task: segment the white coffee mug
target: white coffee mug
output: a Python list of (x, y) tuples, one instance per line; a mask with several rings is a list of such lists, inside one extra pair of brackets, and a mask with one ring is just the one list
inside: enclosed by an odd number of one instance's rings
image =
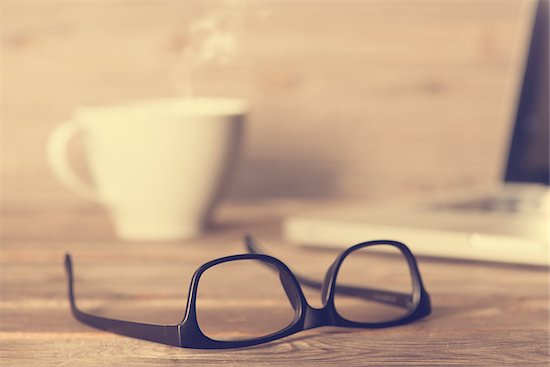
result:
[[(145, 100), (110, 106), (78, 108), (72, 119), (58, 126), (50, 136), (47, 149), (49, 163), (60, 181), (75, 192), (104, 204), (112, 217), (117, 236), (130, 240), (172, 240), (193, 237), (202, 233), (218, 200), (236, 160), (242, 137), (247, 105), (244, 101), (235, 99), (209, 98)], [(76, 175), (70, 166), (67, 155), (68, 142), (77, 134), (81, 135), (94, 184), (89, 184)]]

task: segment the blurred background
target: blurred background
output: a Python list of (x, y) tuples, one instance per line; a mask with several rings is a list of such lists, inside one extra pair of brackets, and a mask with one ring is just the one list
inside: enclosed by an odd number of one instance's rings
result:
[[(130, 99), (181, 95), (181, 52), (190, 41), (189, 32), (197, 24), (212, 24), (231, 37), (231, 48), (221, 62), (206, 62), (193, 69), (193, 88), (196, 95), (242, 97), (249, 99), (252, 105), (243, 155), (227, 199), (231, 202), (246, 203), (277, 199), (331, 200), (350, 199), (376, 200), (453, 188), (482, 185), (496, 181), (501, 172), (500, 161), (506, 147), (530, 22), (532, 2), (523, 0), (216, 1), (167, 0), (153, 1), (122, 1), (0, 0), (1, 8), (1, 108), (1, 202), (4, 238), (34, 231), (18, 219), (42, 214), (51, 226), (77, 227), (86, 215), (95, 216), (104, 209), (77, 196), (58, 183), (46, 163), (45, 146), (48, 135), (55, 125), (69, 118), (77, 106), (120, 102)], [(73, 152), (76, 165), (84, 159), (76, 143)], [(56, 222), (56, 213), (65, 215)]]

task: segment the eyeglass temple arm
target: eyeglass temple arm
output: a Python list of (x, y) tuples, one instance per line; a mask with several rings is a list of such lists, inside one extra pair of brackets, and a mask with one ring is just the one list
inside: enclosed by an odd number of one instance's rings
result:
[(118, 334), (159, 343), (176, 346), (181, 346), (178, 325), (161, 325), (147, 324), (113, 319), (92, 315), (79, 310), (75, 303), (73, 285), (73, 279), (72, 260), (70, 254), (65, 254), (65, 266), (67, 274), (68, 284), (68, 293), (72, 312), (75, 318), (83, 323), (101, 330), (109, 331)]
[[(336, 285), (335, 291), (340, 294), (374, 301), (386, 304), (389, 304), (408, 309), (412, 302), (411, 296), (405, 293), (396, 292), (364, 287), (356, 287), (344, 285)], [(250, 253), (261, 254), (267, 254), (263, 247), (249, 235), (245, 235), (245, 242), (247, 248)], [(323, 287), (323, 283), (307, 277), (294, 273), (297, 280), (303, 285), (312, 288), (321, 290)]]

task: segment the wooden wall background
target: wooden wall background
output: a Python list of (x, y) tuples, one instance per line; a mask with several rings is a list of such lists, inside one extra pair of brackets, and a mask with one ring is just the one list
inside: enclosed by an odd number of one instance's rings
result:
[(173, 78), (174, 66), (189, 24), (202, 17), (236, 10), (242, 14), (242, 27), (238, 30), (240, 54), (224, 66), (199, 69), (195, 78), (196, 94), (243, 96), (251, 99), (254, 108), (250, 121), (245, 152), (229, 196), (234, 200), (248, 201), (269, 198), (379, 197), (491, 182), (499, 176), (499, 159), (505, 146), (532, 5), (529, 0), (440, 0), (260, 1), (238, 2), (171, 0), (150, 1), (56, 0), (1, 0), (1, 197), (3, 208), (49, 208), (94, 207), (57, 184), (47, 166), (44, 153), (47, 135), (57, 123), (69, 117), (76, 105), (113, 102), (136, 98), (178, 95)]

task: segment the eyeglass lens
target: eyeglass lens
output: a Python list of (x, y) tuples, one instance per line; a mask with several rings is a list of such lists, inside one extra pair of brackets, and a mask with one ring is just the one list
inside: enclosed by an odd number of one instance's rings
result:
[(218, 264), (207, 269), (199, 279), (196, 304), (197, 320), (199, 327), (203, 333), (211, 339), (223, 341), (244, 340), (262, 337), (283, 330), (293, 322), (296, 314), (287, 292), (296, 292), (294, 284), (290, 290), (288, 284), (283, 281), (279, 269), (260, 260), (252, 259), (241, 259)]
[(409, 265), (405, 256), (397, 247), (390, 245), (375, 245), (361, 248), (352, 252), (344, 259), (336, 277), (335, 308), (339, 315), (350, 321), (364, 323), (376, 323), (392, 321), (403, 317), (408, 313), (412, 299), (413, 289), (412, 278)]

